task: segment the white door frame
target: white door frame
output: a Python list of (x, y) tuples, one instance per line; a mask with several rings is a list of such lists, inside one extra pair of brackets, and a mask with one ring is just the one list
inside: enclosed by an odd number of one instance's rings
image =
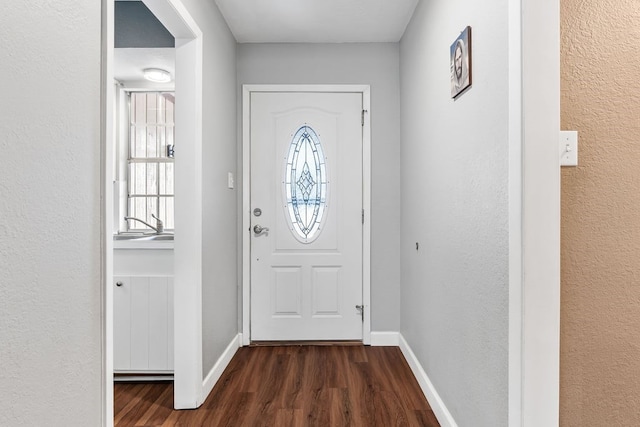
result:
[[(518, 326), (521, 336), (520, 353), (519, 370), (521, 384), (520, 395), (513, 393), (512, 398), (520, 400), (521, 415), (512, 410), (514, 417), (509, 421), (515, 426), (557, 426), (559, 422), (560, 342), (560, 171), (558, 153), (558, 138), (560, 127), (560, 9), (558, 0), (520, 0), (514, 6), (514, 28), (520, 28), (520, 37), (512, 39), (521, 43), (521, 55), (514, 59), (520, 60), (521, 74), (520, 89), (521, 116), (515, 119), (519, 122), (522, 140), (520, 170), (521, 200), (521, 234), (515, 238), (520, 242), (521, 268), (519, 272), (521, 281), (520, 289), (510, 288), (520, 299), (520, 304), (510, 315), (513, 326)], [(522, 13), (516, 17), (519, 8)]]
[(175, 88), (176, 97), (175, 124), (175, 139), (180, 152), (175, 161), (175, 228), (176, 234), (174, 242), (174, 409), (195, 409), (203, 403), (202, 321), (202, 103), (203, 57), (203, 35), (197, 24), (180, 0), (143, 0), (145, 4), (175, 38), (175, 57), (176, 65)]
[[(174, 407), (178, 409), (195, 408), (203, 402), (202, 359), (202, 306), (201, 302), (202, 282), (202, 216), (194, 213), (201, 213), (202, 161), (202, 85), (203, 43), (201, 30), (180, 0), (143, 0), (144, 3), (175, 38), (176, 67), (175, 86), (180, 95), (179, 108), (176, 112), (176, 140), (182, 141), (180, 148), (180, 159), (175, 166), (177, 199), (175, 217), (178, 234), (174, 248), (175, 277), (174, 320), (175, 339), (174, 344)], [(102, 0), (102, 121), (101, 178), (102, 204), (101, 235), (102, 257), (101, 269), (102, 321), (102, 425), (108, 427), (113, 425), (113, 236), (114, 213), (113, 170), (115, 137), (114, 132), (114, 91), (113, 87), (114, 41), (114, 0)]]
[(361, 93), (363, 98), (364, 121), (363, 128), (363, 205), (364, 213), (363, 238), (363, 302), (364, 308), (363, 331), (363, 342), (366, 346), (371, 343), (370, 282), (370, 253), (371, 231), (370, 221), (371, 201), (371, 143), (370, 120), (370, 85), (243, 85), (243, 194), (242, 251), (242, 345), (249, 345), (251, 340), (250, 333), (250, 248), (250, 147), (250, 96), (252, 92), (323, 92), (346, 93)]
[(100, 152), (101, 160), (100, 186), (101, 196), (101, 219), (100, 224), (101, 236), (101, 281), (100, 285), (101, 305), (101, 357), (102, 361), (101, 384), (101, 427), (112, 427), (114, 423), (113, 368), (113, 276), (113, 224), (114, 216), (113, 212), (114, 200), (113, 183), (115, 178), (113, 169), (115, 146), (115, 95), (113, 69), (114, 55), (114, 0), (102, 0), (101, 21), (102, 42), (101, 51), (102, 66), (101, 89), (101, 148)]

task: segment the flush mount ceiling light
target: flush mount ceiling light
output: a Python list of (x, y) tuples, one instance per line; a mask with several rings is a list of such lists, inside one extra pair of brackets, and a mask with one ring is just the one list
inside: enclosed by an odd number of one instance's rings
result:
[(166, 83), (171, 81), (171, 74), (167, 71), (162, 69), (154, 68), (148, 68), (143, 70), (144, 78), (152, 82), (161, 83)]

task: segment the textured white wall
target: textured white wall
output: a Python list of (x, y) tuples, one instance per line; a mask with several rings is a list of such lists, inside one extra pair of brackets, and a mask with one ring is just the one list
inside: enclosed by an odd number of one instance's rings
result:
[(238, 44), (238, 85), (247, 84), (369, 84), (371, 88), (372, 177), (371, 248), (371, 326), (373, 331), (398, 331), (400, 322), (400, 256), (399, 252), (400, 236), (400, 109), (399, 78), (399, 45), (395, 43), (386, 43), (369, 44), (356, 43), (348, 44)]
[[(402, 180), (402, 238), (401, 332), (415, 353), (456, 422), (462, 426), (493, 427), (507, 425), (508, 407), (508, 177), (509, 155), (508, 132), (508, 17), (506, 0), (483, 2), (435, 0), (420, 3), (401, 42)], [(455, 101), (450, 98), (449, 46), (467, 25), (472, 26), (473, 62), (473, 87)]]
[(0, 170), (0, 364), (0, 426), (99, 426), (101, 421), (100, 230), (100, 2), (57, 1), (36, 3), (4, 2), (0, 16), (0, 148), (2, 155)]

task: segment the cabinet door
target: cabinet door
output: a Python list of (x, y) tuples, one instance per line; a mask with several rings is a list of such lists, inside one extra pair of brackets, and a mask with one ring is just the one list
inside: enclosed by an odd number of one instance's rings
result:
[(138, 276), (126, 277), (115, 277), (116, 286), (114, 292), (114, 370), (118, 371), (139, 372), (164, 372), (173, 370), (173, 278), (165, 276), (159, 277), (142, 277)]

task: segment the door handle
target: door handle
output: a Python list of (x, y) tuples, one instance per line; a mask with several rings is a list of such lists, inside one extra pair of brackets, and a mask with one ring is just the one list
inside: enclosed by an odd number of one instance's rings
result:
[(269, 230), (269, 228), (267, 227), (263, 227), (257, 224), (253, 227), (254, 234), (259, 235), (263, 233), (264, 232), (268, 232)]

